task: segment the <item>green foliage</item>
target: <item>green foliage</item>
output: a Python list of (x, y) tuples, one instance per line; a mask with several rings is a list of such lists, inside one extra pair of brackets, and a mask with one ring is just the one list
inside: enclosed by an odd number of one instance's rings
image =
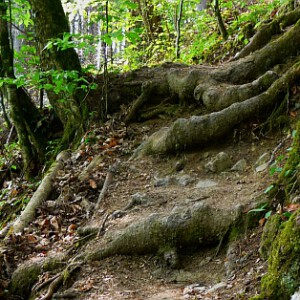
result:
[(18, 143), (14, 142), (13, 143), (7, 144), (4, 145), (1, 152), (2, 152), (0, 156), (0, 170), (3, 169), (7, 169), (7, 168), (13, 171), (18, 170), (16, 169), (21, 169), (17, 162), (20, 155), (20, 148)]
[(253, 209), (252, 209), (247, 213), (260, 213), (265, 212), (264, 218), (267, 219), (272, 215), (272, 210), (267, 210), (268, 208), (268, 204), (265, 204), (261, 206), (261, 207)]

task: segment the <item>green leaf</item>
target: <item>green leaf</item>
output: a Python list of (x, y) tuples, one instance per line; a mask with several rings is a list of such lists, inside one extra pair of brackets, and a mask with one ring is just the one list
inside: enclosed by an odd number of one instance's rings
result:
[(53, 89), (54, 86), (51, 84), (48, 83), (44, 85), (44, 89), (46, 90), (50, 90)]
[(272, 214), (272, 210), (268, 211), (265, 215), (265, 218), (268, 219)]
[(266, 194), (274, 188), (274, 185), (273, 184), (271, 185), (265, 189), (264, 193)]
[(292, 170), (287, 170), (284, 174), (285, 177), (288, 177), (294, 173), (294, 171)]
[(252, 209), (249, 211), (248, 212), (248, 213), (255, 212), (261, 212), (266, 211), (266, 208), (264, 208), (268, 205), (266, 204), (265, 203), (262, 207), (254, 209)]
[(288, 218), (290, 218), (292, 214), (291, 212), (287, 212), (287, 211), (283, 213), (284, 216)]

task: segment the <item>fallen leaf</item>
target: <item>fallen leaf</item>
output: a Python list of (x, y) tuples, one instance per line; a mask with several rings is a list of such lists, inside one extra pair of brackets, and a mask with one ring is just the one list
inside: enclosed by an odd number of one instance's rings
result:
[(259, 220), (259, 224), (261, 227), (265, 224), (266, 220), (267, 219), (263, 218)]
[(288, 205), (284, 207), (284, 211), (293, 212), (294, 212), (300, 208), (300, 204), (291, 203), (289, 204)]
[(90, 188), (97, 189), (97, 184), (95, 180), (91, 179), (89, 181), (89, 185), (92, 187)]
[(54, 230), (58, 232), (59, 230), (60, 232), (60, 223), (56, 216), (55, 216), (51, 218), (50, 221), (51, 226), (55, 229)]
[(74, 233), (76, 230), (76, 224), (71, 224), (70, 226), (69, 224), (68, 231), (70, 233)]
[(28, 235), (27, 236), (27, 240), (29, 244), (34, 244), (38, 242), (38, 238), (35, 236), (31, 234), (30, 234)]
[(297, 111), (290, 111), (289, 113), (291, 117), (295, 117), (293, 118), (297, 117), (298, 114)]

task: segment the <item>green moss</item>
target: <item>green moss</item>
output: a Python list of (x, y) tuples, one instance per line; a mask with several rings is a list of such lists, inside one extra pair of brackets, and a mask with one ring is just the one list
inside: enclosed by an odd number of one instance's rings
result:
[(259, 251), (262, 258), (267, 259), (270, 253), (270, 251), (274, 238), (277, 234), (280, 227), (281, 222), (282, 224), (282, 219), (280, 215), (276, 214), (270, 217), (264, 227), (263, 234), (261, 240), (260, 247)]
[(261, 288), (261, 299), (267, 299), (271, 300), (274, 299), (289, 300), (291, 296), (298, 288), (300, 284), (300, 209), (283, 225), (283, 228), (274, 241), (272, 247), (269, 257), (268, 264), (269, 267), (268, 272), (262, 279)]
[(10, 290), (11, 294), (20, 296), (24, 299), (26, 299), (30, 296), (31, 288), (33, 285), (38, 279), (38, 277), (41, 271), (41, 265), (37, 263), (31, 263), (30, 265), (28, 264), (23, 265), (13, 274), (10, 287), (9, 288), (9, 292)]
[(259, 295), (253, 297), (251, 297), (250, 300), (265, 300), (265, 298)]
[(237, 239), (241, 233), (241, 228), (237, 227), (239, 226), (234, 226), (230, 232), (229, 237), (229, 241), (230, 243), (236, 241), (234, 240), (238, 240)]
[[(279, 181), (286, 185), (287, 186), (287, 190), (293, 185), (294, 173), (295, 171), (299, 171), (300, 153), (300, 121), (298, 121), (296, 128), (296, 135), (295, 135), (293, 143), (291, 153), (290, 151), (289, 156), (286, 164), (285, 165), (283, 170), (280, 175)], [(285, 175), (287, 174), (291, 174), (289, 176)]]

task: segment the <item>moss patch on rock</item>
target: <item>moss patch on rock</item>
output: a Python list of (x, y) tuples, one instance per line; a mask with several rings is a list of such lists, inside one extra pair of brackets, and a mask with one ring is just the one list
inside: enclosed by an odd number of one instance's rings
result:
[(276, 237), (273, 243), (270, 253), (268, 263), (268, 273), (262, 278), (260, 298), (251, 298), (254, 299), (267, 299), (271, 300), (274, 299), (289, 300), (292, 294), (299, 288), (300, 282), (300, 210), (298, 210), (287, 222), (283, 224), (283, 228)]

